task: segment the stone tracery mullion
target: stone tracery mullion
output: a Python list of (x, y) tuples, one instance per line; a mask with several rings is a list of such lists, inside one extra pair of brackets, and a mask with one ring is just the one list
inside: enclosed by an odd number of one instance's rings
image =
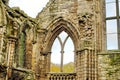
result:
[(70, 36), (67, 36), (64, 41), (63, 44), (63, 50), (64, 48), (66, 43), (69, 37)]
[(63, 44), (61, 39), (58, 35), (57, 39), (58, 37), (58, 39), (61, 47), (61, 49)]
[(63, 42), (62, 41), (61, 37), (57, 36), (59, 42), (61, 47), (61, 64), (60, 71), (63, 72), (63, 63), (64, 51), (64, 47), (69, 37), (68, 34), (67, 36)]

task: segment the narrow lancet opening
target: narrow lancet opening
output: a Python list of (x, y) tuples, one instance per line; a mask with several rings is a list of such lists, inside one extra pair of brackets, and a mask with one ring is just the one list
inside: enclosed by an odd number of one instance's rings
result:
[(74, 45), (72, 40), (70, 36), (64, 31), (62, 31), (56, 38), (52, 46), (51, 63), (50, 72), (67, 72), (65, 73), (70, 72), (74, 72), (74, 51), (73, 53), (74, 49)]

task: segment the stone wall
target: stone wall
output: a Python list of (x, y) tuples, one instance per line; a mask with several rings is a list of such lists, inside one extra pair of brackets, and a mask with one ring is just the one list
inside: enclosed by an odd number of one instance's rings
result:
[(34, 74), (36, 80), (45, 80), (46, 76), (46, 73), (50, 72), (50, 62), (51, 48), (54, 41), (57, 36), (58, 35), (63, 31), (64, 31), (70, 36), (73, 41), (75, 48), (75, 71), (77, 78), (77, 80), (89, 80), (87, 79), (94, 80), (98, 80), (98, 60), (97, 53), (100, 52), (105, 49), (106, 44), (105, 39), (105, 26), (104, 5), (104, 0), (50, 0), (44, 9), (40, 12), (36, 18), (36, 19), (31, 18), (18, 8), (16, 7), (12, 8), (8, 7), (6, 3), (0, 1), (0, 32), (1, 30), (0, 37), (0, 60), (2, 64), (2, 65), (9, 66), (11, 66), (6, 68), (6, 75), (7, 73), (6, 79), (14, 75), (10, 74), (12, 73), (12, 67), (19, 67), (32, 70)]
[(5, 38), (6, 39), (5, 35), (6, 31), (6, 26), (5, 26), (7, 21), (6, 20), (5, 12), (6, 14), (5, 10), (4, 5), (1, 0), (0, 3), (1, 4), (0, 7), (0, 58), (1, 56), (0, 61), (1, 62), (4, 64), (5, 62), (4, 61), (6, 49), (5, 44), (6, 46), (5, 42), (6, 42)]
[(98, 67), (99, 77), (100, 75), (99, 80), (119, 80), (120, 79), (119, 74), (120, 76), (120, 69), (119, 71), (120, 67), (119, 63), (120, 61), (119, 62), (120, 54), (118, 50), (112, 50), (110, 51), (106, 51), (98, 54)]
[[(13, 76), (12, 73), (13, 68), (20, 67), (27, 69), (32, 69), (32, 65), (33, 66), (31, 62), (32, 62), (33, 55), (32, 57), (33, 50), (33, 46), (32, 48), (34, 41), (35, 43), (34, 38), (35, 37), (33, 37), (35, 33), (36, 27), (35, 29), (36, 24), (35, 19), (33, 19), (29, 17), (22, 11), (18, 8), (16, 7), (12, 8), (8, 7), (6, 3), (1, 1), (0, 2), (0, 65), (8, 66), (6, 68), (6, 79), (7, 79), (12, 76)], [(24, 37), (20, 36), (24, 33)]]
[[(106, 49), (105, 40), (105, 23), (104, 4), (104, 0), (68, 0), (51, 0), (42, 11), (42, 12), (39, 13), (37, 17), (39, 26), (38, 25), (38, 29), (40, 28), (44, 29), (44, 35), (43, 39), (46, 41), (42, 41), (42, 39), (40, 40), (43, 42), (38, 44), (43, 44), (44, 48), (43, 46), (42, 51), (46, 53), (47, 55), (47, 52), (51, 52), (51, 45), (58, 33), (59, 34), (63, 30), (67, 32), (70, 37), (72, 37), (75, 48), (76, 53), (77, 52), (86, 49), (84, 50), (88, 49), (88, 51), (83, 51), (78, 54), (80, 55), (75, 54), (75, 67), (78, 78), (76, 79), (89, 79), (93, 80), (98, 79), (98, 74), (97, 69), (98, 71), (97, 60), (97, 53), (101, 52), (101, 51)], [(73, 26), (72, 30), (68, 29), (72, 27), (68, 26), (67, 22), (69, 22)], [(92, 67), (96, 69), (93, 69), (88, 67), (85, 65), (92, 65)], [(87, 60), (94, 61), (92, 62), (86, 63)], [(80, 65), (77, 64), (79, 63), (84, 64), (83, 67)], [(60, 27), (60, 25), (64, 25), (66, 27)], [(81, 55), (83, 56), (80, 58), (76, 58), (80, 56)], [(85, 56), (87, 53), (89, 56), (90, 57)], [(50, 39), (51, 43), (49, 45), (49, 41)], [(71, 31), (75, 29), (75, 31)], [(89, 69), (91, 73), (89, 73)], [(55, 32), (56, 34), (53, 33)], [(90, 54), (89, 52), (90, 49)], [(93, 58), (92, 60), (90, 59)], [(48, 37), (49, 35), (49, 39)], [(91, 51), (92, 49), (92, 53)], [(48, 66), (47, 64), (46, 66)], [(88, 73), (88, 77), (87, 75)], [(72, 34), (74, 35), (71, 35)], [(50, 47), (47, 47), (48, 46)], [(83, 75), (80, 75), (81, 74)]]

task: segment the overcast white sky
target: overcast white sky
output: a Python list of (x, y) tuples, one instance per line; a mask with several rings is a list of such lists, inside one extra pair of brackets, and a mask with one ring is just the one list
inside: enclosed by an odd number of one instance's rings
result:
[(46, 7), (45, 6), (49, 0), (10, 0), (9, 2), (9, 6), (12, 7), (16, 6), (20, 7), (21, 11), (22, 10), (30, 16), (34, 18), (36, 17), (39, 12), (44, 8), (42, 7)]

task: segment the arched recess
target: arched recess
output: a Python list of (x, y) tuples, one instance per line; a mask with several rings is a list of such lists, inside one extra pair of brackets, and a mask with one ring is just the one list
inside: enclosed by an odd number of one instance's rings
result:
[[(48, 56), (47, 60), (48, 58), (47, 63), (48, 61), (47, 65), (48, 67), (46, 69), (49, 73), (50, 69), (49, 71), (50, 67), (50, 54), (49, 54), (51, 51), (52, 46), (54, 42), (54, 41), (59, 34), (63, 31), (67, 33), (72, 40), (74, 45), (74, 51), (78, 50), (79, 46), (79, 33), (75, 26), (72, 25), (71, 22), (69, 22), (65, 20), (62, 18), (58, 18), (58, 19), (52, 22), (52, 24), (50, 24), (50, 25), (47, 29), (48, 31), (45, 38), (44, 43), (45, 41), (44, 46), (43, 52), (47, 54), (48, 52)], [(76, 60), (74, 60), (75, 62), (76, 64)]]
[(28, 22), (29, 21), (24, 21), (20, 29), (19, 34), (20, 39), (18, 41), (18, 46), (17, 44), (18, 48), (17, 46), (18, 50), (18, 63), (19, 63), (18, 67), (23, 67), (24, 68), (31, 69), (32, 67), (32, 62), (31, 64), (32, 60), (32, 50), (33, 46), (32, 48), (33, 34), (32, 36), (33, 33), (31, 27)]
[(53, 43), (57, 36), (58, 35), (63, 31), (64, 31), (70, 36), (73, 41), (75, 48), (76, 51), (79, 47), (79, 43), (78, 45), (80, 33), (79, 32), (75, 25), (71, 24), (73, 22), (70, 22), (60, 17), (61, 18), (59, 18), (55, 20), (47, 27), (47, 31), (48, 31), (44, 41), (45, 42), (44, 47), (44, 51), (51, 51), (51, 48)]

